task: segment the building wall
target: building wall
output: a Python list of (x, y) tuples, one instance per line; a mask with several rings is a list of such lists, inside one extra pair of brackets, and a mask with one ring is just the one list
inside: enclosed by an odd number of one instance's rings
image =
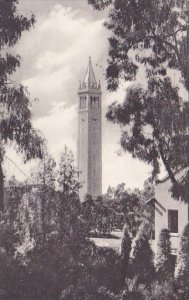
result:
[(99, 100), (99, 106), (95, 108), (92, 108), (90, 104), (88, 120), (89, 120), (89, 130), (88, 135), (89, 133), (88, 139), (89, 143), (88, 154), (88, 193), (95, 197), (102, 194), (102, 189), (102, 139), (101, 118), (101, 99), (100, 95), (96, 95)]
[[(172, 198), (170, 189), (172, 185), (170, 179), (169, 179), (157, 184), (155, 190), (155, 200), (156, 198), (155, 207), (155, 252), (157, 253), (159, 238), (162, 229), (167, 228), (168, 230), (168, 210), (178, 210), (178, 233), (170, 233), (171, 237), (170, 239), (171, 241), (171, 250), (172, 254), (177, 254), (178, 252), (179, 245), (181, 236), (185, 226), (188, 222), (188, 204), (185, 203), (179, 200), (179, 201)], [(182, 175), (180, 174), (179, 173), (178, 177)]]
[[(86, 98), (86, 108), (81, 108), (80, 102), (78, 109), (78, 168), (80, 173), (79, 178), (82, 186), (79, 193), (81, 202), (86, 194), (90, 194), (94, 197), (101, 195), (102, 191), (102, 139), (101, 116), (101, 94), (100, 89), (97, 88), (85, 89), (79, 91), (79, 103), (82, 96)], [(91, 97), (95, 98), (99, 103), (98, 107), (93, 107), (91, 104)]]
[(83, 199), (85, 194), (87, 194), (88, 178), (88, 158), (87, 160), (88, 154), (88, 110), (86, 109), (84, 110), (79, 110), (78, 123), (78, 148), (77, 152), (78, 160), (78, 169), (80, 173), (79, 175), (79, 179), (82, 186), (80, 190), (80, 198)]

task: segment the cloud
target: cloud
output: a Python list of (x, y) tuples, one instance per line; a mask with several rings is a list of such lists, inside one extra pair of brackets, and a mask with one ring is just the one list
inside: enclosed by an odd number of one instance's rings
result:
[(33, 56), (33, 64), (34, 72), (33, 76), (26, 78), (23, 82), (29, 89), (33, 97), (36, 97), (40, 99), (39, 103), (34, 105), (34, 116), (46, 115), (51, 108), (52, 101), (57, 103), (64, 101), (67, 105), (71, 105), (77, 101), (77, 92), (79, 84), (79, 80), (83, 74), (81, 74), (82, 67), (86, 68), (89, 56), (91, 55), (94, 59), (93, 63), (100, 63), (103, 59), (106, 48), (106, 33), (104, 28), (102, 25), (105, 20), (102, 19), (94, 21), (81, 17), (78, 10), (74, 10), (69, 7), (67, 8), (57, 4), (54, 8), (43, 22), (36, 25), (35, 34), (35, 39), (33, 36), (32, 40), (37, 40), (37, 48), (41, 50)]
[[(101, 18), (95, 19), (85, 13), (83, 14), (82, 8), (68, 7), (58, 4), (53, 7), (50, 12), (46, 9), (41, 18), (39, 13), (35, 29), (23, 37), (17, 50), (23, 58), (23, 63), (21, 68), (17, 75), (29, 89), (31, 97), (40, 99), (33, 107), (34, 127), (42, 131), (48, 143), (50, 153), (57, 159), (63, 149), (65, 144), (72, 149), (76, 157), (77, 147), (77, 108), (79, 80), (83, 79), (87, 66), (89, 56), (91, 55), (94, 69), (97, 79), (101, 79), (102, 87), (102, 120), (103, 134), (103, 191), (104, 193), (109, 185), (114, 186), (121, 182), (126, 182), (128, 187), (142, 187), (144, 179), (148, 176), (149, 168), (144, 164), (132, 159), (130, 155), (117, 156), (117, 151), (119, 148), (120, 129), (106, 120), (105, 115), (108, 105), (115, 101), (121, 102), (124, 98), (128, 84), (122, 84), (119, 90), (115, 93), (107, 93), (104, 81), (104, 77), (108, 47), (107, 41), (108, 35), (106, 30), (103, 25), (105, 19)], [(12, 158), (20, 163), (16, 158), (15, 154), (12, 154)], [(26, 166), (25, 172), (29, 173)], [(39, 9), (42, 11), (42, 4)], [(46, 5), (46, 1), (42, 3)]]
[(34, 121), (34, 126), (43, 132), (43, 133), (46, 138), (48, 142), (48, 147), (51, 154), (58, 160), (60, 154), (63, 150), (65, 145), (68, 145), (70, 149), (74, 150), (74, 154), (76, 157), (77, 129), (77, 106), (73, 105), (69, 107), (65, 107), (65, 103), (64, 102), (56, 104), (48, 115), (39, 118)]

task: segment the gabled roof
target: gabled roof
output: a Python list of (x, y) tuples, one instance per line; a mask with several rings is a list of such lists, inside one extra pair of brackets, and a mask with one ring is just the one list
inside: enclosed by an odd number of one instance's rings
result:
[[(156, 184), (157, 184), (165, 182), (171, 178), (167, 175), (165, 177), (160, 180), (161, 179), (156, 180)], [(182, 171), (188, 167), (182, 167), (172, 173), (174, 174), (175, 175), (176, 175), (180, 173)]]
[(145, 204), (147, 204), (154, 201), (155, 203), (157, 201), (155, 197), (155, 196), (152, 197), (146, 200)]

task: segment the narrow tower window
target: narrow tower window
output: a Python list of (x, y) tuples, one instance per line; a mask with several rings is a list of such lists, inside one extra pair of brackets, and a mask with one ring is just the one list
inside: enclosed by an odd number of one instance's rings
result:
[(86, 109), (86, 105), (87, 101), (86, 97), (81, 97), (80, 100), (80, 109)]
[(97, 99), (97, 108), (99, 108), (99, 96)]
[(82, 106), (82, 97), (80, 97), (80, 103), (79, 107), (81, 110)]

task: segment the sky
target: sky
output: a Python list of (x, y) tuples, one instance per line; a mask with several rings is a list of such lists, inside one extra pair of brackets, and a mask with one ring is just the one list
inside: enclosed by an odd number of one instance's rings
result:
[[(102, 91), (102, 157), (103, 169), (102, 173), (103, 181), (103, 193), (107, 190), (108, 186), (116, 186), (120, 183), (124, 182), (128, 188), (142, 187), (145, 180), (149, 177), (151, 168), (138, 160), (132, 158), (130, 154), (119, 151), (120, 128), (117, 126), (108, 122), (105, 117), (108, 106), (115, 100), (122, 102), (125, 96), (129, 83), (123, 83), (117, 92), (111, 93), (106, 90), (105, 72), (107, 64), (108, 50), (108, 37), (109, 33), (103, 24), (107, 16), (108, 11), (100, 12), (94, 11), (85, 0), (20, 0), (19, 8), (19, 12), (29, 17), (32, 12), (36, 18), (36, 22), (33, 29), (29, 32), (25, 32), (17, 45), (14, 49), (14, 52), (22, 56), (22, 63), (20, 68), (15, 75), (15, 80), (24, 84), (28, 89), (31, 99), (38, 99), (33, 102), (32, 111), (32, 121), (35, 128), (39, 129), (47, 140), (49, 151), (57, 161), (61, 152), (66, 144), (74, 153), (75, 157), (77, 156), (77, 149), (76, 145), (77, 137), (77, 110), (79, 81), (83, 80), (87, 67), (89, 56), (91, 56), (96, 79), (101, 81)], [(23, 166), (21, 160), (11, 148), (7, 155), (17, 163), (25, 173), (29, 175), (28, 165)], [(17, 173), (16, 168), (6, 161), (8, 168), (8, 172), (11, 174)], [(139, 76), (138, 81), (145, 79)]]

